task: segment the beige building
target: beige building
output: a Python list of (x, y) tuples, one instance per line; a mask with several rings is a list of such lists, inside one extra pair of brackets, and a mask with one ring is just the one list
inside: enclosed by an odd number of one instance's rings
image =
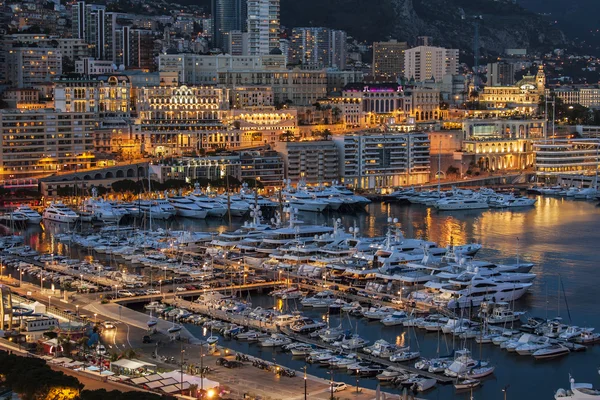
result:
[(297, 110), (293, 109), (287, 109), (277, 110), (273, 107), (253, 107), (255, 108), (235, 109), (230, 112), (227, 122), (231, 130), (232, 126), (240, 132), (242, 136), (242, 146), (254, 146), (264, 144), (273, 144), (279, 141), (279, 136), (287, 131), (291, 132), (296, 136), (298, 132), (298, 123)]
[(511, 109), (523, 114), (533, 114), (537, 112), (538, 106), (541, 97), (544, 93), (546, 80), (543, 70), (541, 66), (536, 76), (528, 75), (525, 76), (513, 86), (491, 86), (485, 87), (479, 95), (479, 102), (484, 105), (489, 109)]
[(137, 108), (141, 130), (144, 152), (159, 155), (179, 155), (206, 149), (239, 147), (240, 140), (239, 132), (228, 132), (223, 123), (227, 118), (229, 111), (229, 90), (210, 86), (198, 86), (190, 87), (184, 85), (180, 86), (147, 87), (138, 89)]
[(269, 106), (273, 106), (274, 101), (272, 88), (263, 86), (257, 87), (247, 86), (249, 87), (241, 86), (239, 87), (234, 87), (231, 92), (232, 102), (233, 108), (260, 107)]
[(417, 81), (425, 81), (433, 78), (437, 82), (441, 82), (446, 75), (457, 75), (459, 62), (459, 49), (447, 49), (439, 47), (427, 46), (419, 46), (405, 51), (404, 70), (404, 76), (409, 79), (413, 79)]
[(373, 55), (372, 74), (375, 76), (381, 76), (385, 77), (396, 78), (404, 76), (405, 52), (408, 48), (407, 42), (399, 42), (396, 40), (392, 40), (385, 42), (373, 42)]
[(56, 109), (63, 112), (97, 112), (101, 118), (110, 117), (129, 117), (131, 114), (131, 85), (128, 77), (123, 75), (116, 75), (92, 77), (82, 75), (77, 77), (63, 76), (55, 80), (54, 100)]
[(533, 143), (544, 138), (544, 121), (540, 119), (470, 119), (463, 122), (462, 162), (466, 165), (473, 163), (483, 170), (516, 170), (531, 167), (534, 163)]
[(311, 184), (326, 183), (339, 179), (339, 161), (338, 150), (333, 141), (302, 141), (298, 142), (280, 142), (275, 145), (275, 150), (282, 154), (285, 162), (286, 170), (286, 177), (294, 183), (301, 181)]
[(49, 175), (61, 171), (90, 168), (94, 161), (94, 153), (93, 132), (97, 121), (95, 113), (68, 113), (51, 110), (23, 110), (0, 110), (0, 127), (2, 134), (2, 141), (0, 145), (0, 176), (4, 179), (9, 179)]

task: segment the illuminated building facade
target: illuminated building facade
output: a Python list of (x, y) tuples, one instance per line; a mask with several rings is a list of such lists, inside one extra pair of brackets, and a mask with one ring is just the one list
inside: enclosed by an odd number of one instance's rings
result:
[(0, 147), (0, 176), (5, 179), (47, 175), (60, 171), (90, 168), (94, 161), (94, 141), (93, 134), (96, 124), (96, 114), (83, 112), (79, 113), (70, 113), (51, 110), (0, 110), (0, 127), (2, 134), (2, 141)]
[(395, 131), (394, 127), (390, 126), (383, 130), (376, 129), (345, 135), (334, 136), (334, 141), (340, 154), (340, 173), (343, 183), (355, 188), (366, 189), (386, 188), (427, 183), (430, 178), (430, 142), (427, 134), (420, 132), (403, 133)]
[(399, 42), (396, 40), (392, 40), (385, 42), (373, 42), (373, 75), (386, 77), (397, 78), (402, 77), (404, 73), (404, 62), (405, 52), (408, 48), (407, 42)]
[[(435, 121), (441, 119), (441, 112), (439, 107), (440, 99), (440, 93), (439, 89), (428, 87), (424, 85), (402, 86), (392, 83), (372, 84), (355, 83), (346, 86), (342, 92), (342, 98), (351, 105), (353, 101), (359, 101), (361, 105), (361, 125), (373, 125), (385, 123), (406, 121), (410, 118), (419, 123)], [(346, 107), (350, 113), (356, 111), (350, 107)]]
[(236, 86), (231, 92), (233, 108), (258, 107), (269, 106), (273, 106), (274, 103), (273, 92), (271, 88), (266, 86), (252, 87)]
[(544, 139), (544, 120), (527, 119), (470, 119), (463, 122), (463, 129), (462, 162), (468, 164), (474, 161), (482, 170), (515, 170), (527, 168), (534, 165), (534, 155), (533, 146), (534, 140)]
[(594, 138), (588, 138), (584, 139), (557, 139), (553, 141), (548, 140), (536, 142), (533, 146), (535, 154), (535, 168), (537, 176), (542, 176), (549, 177), (561, 175), (575, 175), (595, 174), (600, 165), (599, 162), (600, 139)]
[(513, 86), (491, 86), (485, 87), (479, 95), (479, 102), (484, 105), (489, 109), (512, 109), (522, 114), (532, 114), (537, 112), (539, 102), (542, 95), (544, 94), (546, 81), (545, 74), (541, 66), (535, 76), (529, 75), (525, 76)]
[(54, 96), (56, 109), (63, 112), (94, 112), (98, 113), (100, 117), (129, 117), (131, 114), (131, 85), (128, 77), (124, 75), (103, 75), (92, 77), (83, 75), (78, 77), (61, 77), (55, 80), (55, 87)]
[(180, 86), (146, 87), (138, 90), (137, 107), (143, 138), (143, 151), (158, 155), (178, 155), (195, 152), (201, 149), (209, 149), (238, 147), (240, 142), (239, 132), (228, 132), (223, 124), (229, 112), (229, 90), (220, 88), (204, 86), (190, 87), (184, 85)]
[(279, 136), (285, 132), (290, 130), (296, 136), (298, 132), (298, 125), (297, 110), (293, 109), (287, 109), (277, 110), (273, 107), (259, 107), (255, 108), (248, 108), (241, 110), (236, 109), (231, 111), (229, 120), (230, 124), (240, 131), (243, 137), (242, 139), (243, 145), (273, 144), (279, 141)]
[(300, 142), (280, 142), (276, 144), (275, 149), (284, 157), (286, 168), (286, 175), (294, 184), (302, 180), (311, 184), (325, 183), (339, 179), (339, 160), (338, 151), (333, 141), (302, 141)]

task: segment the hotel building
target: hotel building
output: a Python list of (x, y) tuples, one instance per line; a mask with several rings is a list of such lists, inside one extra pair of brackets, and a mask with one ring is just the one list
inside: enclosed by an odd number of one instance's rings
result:
[(190, 87), (184, 86), (145, 87), (138, 90), (137, 107), (143, 140), (143, 152), (159, 155), (178, 155), (195, 152), (201, 149), (209, 149), (239, 147), (240, 140), (239, 132), (228, 132), (223, 124), (229, 111), (229, 90), (205, 86)]
[(447, 49), (439, 47), (425, 46), (419, 46), (414, 48), (409, 49), (404, 52), (405, 57), (404, 62), (404, 76), (408, 79), (413, 79), (418, 82), (429, 80), (433, 78), (437, 82), (441, 82), (444, 76), (449, 75), (458, 75), (459, 53), (459, 49)]
[(334, 136), (334, 141), (340, 154), (340, 173), (342, 182), (352, 187), (362, 189), (373, 189), (422, 184), (427, 183), (430, 177), (430, 143), (427, 134), (422, 132), (406, 133), (397, 132), (392, 125), (382, 130), (376, 129), (345, 135)]

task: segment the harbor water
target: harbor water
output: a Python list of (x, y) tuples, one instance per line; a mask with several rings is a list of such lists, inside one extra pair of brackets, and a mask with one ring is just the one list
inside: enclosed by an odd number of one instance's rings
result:
[[(600, 314), (597, 307), (600, 278), (596, 245), (600, 245), (600, 209), (595, 202), (578, 201), (540, 196), (535, 207), (525, 209), (443, 212), (425, 206), (373, 203), (367, 207), (367, 212), (351, 215), (300, 213), (299, 218), (309, 224), (332, 224), (333, 218), (340, 218), (346, 228), (358, 225), (363, 236), (380, 236), (385, 233), (388, 217), (397, 218), (406, 237), (432, 240), (443, 246), (474, 241), (484, 246), (475, 258), (493, 261), (516, 262), (517, 258), (536, 264), (531, 271), (538, 275), (531, 289), (515, 305), (515, 310), (528, 312), (526, 316), (553, 317), (560, 315), (567, 324), (600, 328)], [(508, 384), (507, 399), (552, 399), (554, 391), (560, 387), (568, 387), (569, 373), (579, 382), (598, 384), (599, 346), (589, 346), (586, 352), (574, 353), (562, 358), (546, 361), (536, 361), (530, 356), (521, 356), (507, 352), (491, 344), (480, 346), (470, 339), (466, 346), (471, 349), (474, 358), (487, 360), (496, 366), (494, 376), (483, 380), (482, 386), (474, 390), (474, 399), (503, 399), (502, 389)], [(337, 326), (341, 322), (346, 329), (358, 330), (359, 335), (372, 343), (381, 338), (393, 343), (408, 344), (409, 336), (411, 348), (419, 348), (422, 356), (431, 357), (464, 347), (459, 339), (411, 328), (385, 327), (380, 323), (349, 317), (331, 316), (330, 325)], [(65, 231), (62, 225), (48, 224), (39, 228), (30, 228), (26, 233), (26, 244), (40, 251), (52, 251), (60, 253), (75, 251), (53, 239), (53, 234)], [(220, 342), (225, 346), (300, 370), (305, 365), (303, 359), (292, 359), (291, 354), (231, 340)], [(231, 224), (226, 220), (195, 220), (177, 219), (173, 221), (155, 223), (165, 228), (176, 230), (207, 231), (218, 232), (239, 227), (243, 221), (233, 219)], [(429, 399), (470, 398), (470, 392), (457, 393), (452, 385), (439, 385), (434, 389), (418, 396)], [(271, 297), (252, 295), (253, 306), (271, 307), (278, 306)], [(333, 380), (346, 382), (351, 386), (356, 385), (356, 377), (335, 370)], [(307, 372), (329, 379), (329, 369), (309, 365)], [(360, 379), (360, 386), (376, 388), (376, 379)], [(326, 318), (321, 311), (310, 310), (305, 315), (318, 318)], [(190, 331), (199, 337), (203, 336), (202, 327), (190, 326)], [(393, 386), (384, 391), (399, 393)]]

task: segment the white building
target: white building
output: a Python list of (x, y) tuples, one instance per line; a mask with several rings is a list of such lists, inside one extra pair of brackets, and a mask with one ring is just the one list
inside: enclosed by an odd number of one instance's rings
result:
[(79, 74), (88, 75), (92, 75), (109, 74), (114, 72), (114, 65), (112, 61), (100, 60), (96, 60), (92, 57), (88, 57), (82, 59), (75, 62), (75, 72)]
[(439, 47), (425, 46), (419, 46), (405, 51), (405, 59), (404, 63), (405, 73), (405, 77), (409, 79), (413, 78), (417, 81), (424, 81), (433, 78), (438, 82), (442, 80), (445, 75), (454, 75), (458, 74), (459, 53), (459, 49), (447, 49)]
[(343, 135), (336, 135), (333, 140), (338, 148), (340, 161), (340, 174), (343, 183), (355, 188), (366, 189), (388, 188), (392, 187), (421, 184), (428, 182), (430, 174), (430, 143), (427, 133), (418, 132), (406, 133), (397, 132), (391, 125), (384, 130), (378, 129)]
[(255, 55), (269, 54), (274, 49), (279, 47), (279, 37), (280, 19), (279, 21), (280, 7), (280, 0), (247, 0), (247, 7), (248, 11), (247, 20), (248, 42), (248, 54)]

